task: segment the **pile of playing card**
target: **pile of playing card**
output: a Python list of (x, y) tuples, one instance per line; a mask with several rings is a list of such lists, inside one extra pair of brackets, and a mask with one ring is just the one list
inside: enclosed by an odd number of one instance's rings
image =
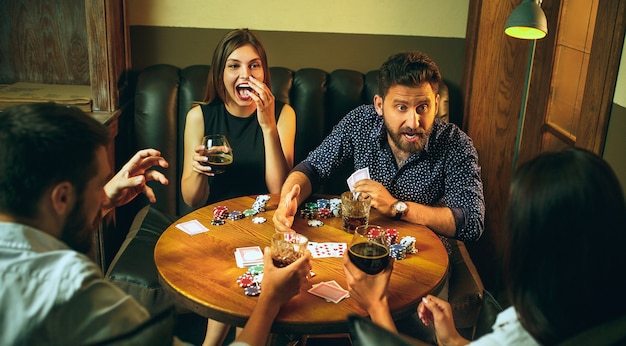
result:
[(325, 299), (326, 301), (331, 302), (337, 303), (345, 298), (349, 297), (348, 291), (342, 288), (337, 282), (333, 280), (334, 281), (328, 281), (315, 284), (307, 292)]
[(259, 246), (252, 246), (250, 247), (237, 248), (235, 252), (235, 257), (238, 268), (243, 268), (261, 264), (263, 264), (263, 252)]
[(347, 245), (346, 243), (336, 242), (313, 242), (309, 241), (307, 247), (311, 254), (313, 258), (343, 257), (344, 253), (346, 249)]

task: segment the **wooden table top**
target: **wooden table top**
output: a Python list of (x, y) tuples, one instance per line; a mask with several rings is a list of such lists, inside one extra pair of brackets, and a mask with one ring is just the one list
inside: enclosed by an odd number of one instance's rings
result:
[[(161, 283), (172, 292), (178, 303), (203, 316), (237, 326), (243, 326), (252, 312), (258, 298), (245, 295), (243, 289), (235, 282), (247, 269), (237, 267), (234, 254), (236, 247), (258, 246), (262, 249), (270, 244), (270, 237), (275, 231), (272, 218), (278, 203), (279, 195), (271, 195), (265, 211), (255, 215), (265, 217), (267, 222), (259, 224), (252, 223), (250, 216), (240, 220), (227, 220), (223, 226), (212, 226), (213, 210), (216, 205), (228, 206), (229, 211), (251, 209), (256, 196), (246, 196), (224, 201), (201, 208), (182, 217), (165, 230), (157, 242), (154, 255)], [(395, 220), (379, 213), (372, 207), (369, 223), (387, 228), (396, 228), (399, 232), (399, 239), (410, 234), (416, 238), (415, 247), (420, 251), (416, 254), (407, 255), (406, 259), (396, 261), (389, 285), (389, 305), (395, 319), (414, 312), (421, 298), (428, 293), (436, 293), (441, 287), (447, 274), (448, 255), (440, 239), (427, 227)], [(272, 327), (274, 333), (326, 334), (348, 332), (347, 315), (352, 314), (367, 315), (354, 299), (347, 298), (336, 304), (306, 292), (310, 286), (283, 306)], [(294, 221), (293, 229), (309, 238), (313, 242), (350, 242), (352, 235), (343, 231), (341, 217), (323, 219), (323, 227), (312, 227), (298, 215)], [(310, 285), (326, 281), (334, 280), (347, 290), (341, 258), (312, 258), (311, 262), (315, 276), (309, 280)], [(175, 227), (178, 223), (197, 219), (210, 231), (191, 236)]]

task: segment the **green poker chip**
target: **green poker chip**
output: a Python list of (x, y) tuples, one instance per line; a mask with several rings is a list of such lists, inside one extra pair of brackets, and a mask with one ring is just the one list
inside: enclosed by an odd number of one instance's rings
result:
[(248, 268), (248, 273), (255, 275), (262, 273), (264, 269), (264, 266), (262, 265), (255, 265)]

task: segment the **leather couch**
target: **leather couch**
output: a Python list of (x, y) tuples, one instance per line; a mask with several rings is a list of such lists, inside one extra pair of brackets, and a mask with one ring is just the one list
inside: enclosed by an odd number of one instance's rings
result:
[[(137, 75), (133, 109), (120, 119), (119, 130), (116, 141), (117, 155), (122, 163), (137, 150), (151, 147), (159, 150), (171, 165), (164, 172), (170, 181), (168, 186), (152, 185), (157, 197), (157, 202), (149, 208), (147, 199), (140, 198), (117, 210), (116, 230), (104, 237), (105, 264), (116, 254), (109, 267), (106, 276), (125, 290), (134, 295), (155, 314), (173, 304), (159, 284), (153, 260), (153, 249), (160, 232), (179, 216), (192, 211), (182, 200), (180, 187), (183, 159), (183, 136), (186, 114), (195, 101), (200, 101), (204, 93), (209, 65), (197, 65), (181, 68), (165, 64), (150, 66)], [(297, 116), (297, 127), (295, 145), (295, 163), (300, 162), (311, 150), (315, 148), (345, 114), (359, 105), (373, 102), (373, 97), (377, 90), (377, 70), (366, 73), (345, 69), (328, 72), (313, 68), (306, 68), (295, 71), (282, 67), (272, 67), (270, 71), (272, 91), (277, 99), (293, 106)], [(450, 299), (457, 302), (460, 327), (468, 327), (468, 333), (473, 334), (475, 321), (480, 311), (484, 288), (464, 246), (459, 242), (461, 246), (455, 249), (458, 260), (454, 266), (450, 290)], [(339, 194), (346, 189), (346, 179), (352, 171), (346, 166), (333, 181), (321, 187), (318, 193)], [(118, 241), (106, 239), (117, 235)]]

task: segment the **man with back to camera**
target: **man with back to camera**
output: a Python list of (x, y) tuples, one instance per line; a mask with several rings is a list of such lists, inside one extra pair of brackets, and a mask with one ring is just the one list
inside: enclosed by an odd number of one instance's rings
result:
[[(481, 236), (484, 226), (484, 199), (477, 152), (470, 138), (455, 125), (435, 119), (440, 101), (438, 90), (442, 77), (436, 64), (425, 54), (418, 52), (404, 52), (393, 55), (381, 66), (378, 76), (378, 93), (374, 98), (374, 104), (360, 106), (348, 113), (316, 149), (290, 173), (282, 187), (280, 201), (273, 218), (275, 227), (281, 231), (289, 231), (299, 205), (344, 163), (353, 160), (355, 170), (368, 168), (371, 178), (358, 181), (354, 185), (355, 192), (366, 192), (372, 196), (371, 205), (384, 215), (408, 222), (425, 225), (439, 235), (451, 256), (450, 265), (453, 276), (456, 251), (447, 238), (454, 238), (463, 241), (475, 241)], [(447, 287), (443, 288), (440, 296), (447, 299)]]
[(127, 203), (143, 192), (151, 202), (156, 201), (154, 193), (146, 183), (153, 180), (168, 185), (167, 177), (155, 170), (149, 170), (153, 166), (168, 167), (167, 161), (154, 149), (140, 150), (114, 177), (108, 162), (106, 148), (110, 141), (108, 129), (76, 108), (51, 103), (16, 106), (0, 114), (0, 344), (86, 344), (100, 342), (114, 336), (122, 335), (150, 319), (149, 314), (141, 305), (110, 282), (103, 279), (101, 269), (86, 255), (92, 246), (93, 231), (106, 213), (113, 208)]

